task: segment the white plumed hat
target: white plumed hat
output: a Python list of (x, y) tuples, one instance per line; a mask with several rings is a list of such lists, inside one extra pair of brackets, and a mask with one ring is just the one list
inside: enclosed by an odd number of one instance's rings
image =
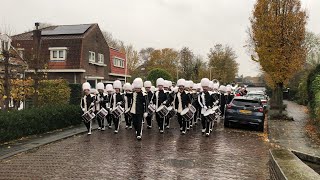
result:
[(210, 81), (208, 78), (202, 78), (201, 81), (201, 86), (203, 87), (207, 86), (205, 87), (209, 87)]
[(101, 89), (103, 90), (104, 88), (104, 84), (101, 82), (100, 81), (97, 85), (97, 88), (98, 90)]
[(133, 81), (132, 86), (133, 84), (133, 88), (142, 88), (143, 86), (143, 82), (141, 78), (137, 78)]
[(132, 90), (132, 87), (130, 83), (126, 83), (123, 85), (123, 89), (126, 90)]
[(149, 89), (152, 85), (151, 81), (146, 81), (144, 82), (144, 86), (145, 88), (149, 87)]
[(121, 86), (121, 81), (117, 80), (115, 82), (114, 80), (113, 87), (114, 89), (118, 89), (116, 88), (121, 89), (122, 85)]
[(151, 92), (155, 92), (156, 90), (155, 86), (151, 86)]
[(164, 82), (164, 87), (169, 87), (169, 82), (170, 81), (166, 80)]
[(209, 88), (213, 88), (214, 83), (211, 81), (209, 81)]
[(213, 85), (213, 89), (217, 89), (215, 90), (219, 89), (219, 85), (215, 83)]
[(226, 88), (226, 92), (231, 92), (232, 90), (231, 86), (227, 86)]
[(159, 86), (164, 86), (165, 82), (163, 78), (158, 78), (156, 82), (156, 85)]
[(107, 84), (106, 87), (106, 91), (113, 91), (113, 87), (112, 84)]
[(82, 89), (84, 90), (88, 89), (89, 91), (91, 88), (91, 87), (89, 83), (90, 82), (85, 82), (84, 84), (83, 82)]
[(185, 86), (186, 84), (186, 83), (185, 79), (179, 79), (177, 82), (177, 84), (178, 88), (180, 86)]
[(170, 87), (172, 87), (172, 81), (168, 81), (169, 88)]

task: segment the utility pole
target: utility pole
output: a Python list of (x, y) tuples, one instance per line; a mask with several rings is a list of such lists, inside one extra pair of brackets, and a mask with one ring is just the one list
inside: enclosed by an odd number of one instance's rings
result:
[[(2, 42), (2, 53), (4, 57), (4, 65), (5, 69), (4, 78), (4, 96), (5, 94), (4, 103), (4, 111), (8, 111), (9, 109), (9, 99), (10, 95), (9, 80), (9, 58), (10, 56), (9, 51), (10, 47), (7, 47), (5, 46), (5, 42)], [(8, 45), (9, 46), (9, 42)]]
[(39, 71), (38, 73), (40, 66), (39, 68), (40, 62), (40, 55), (39, 57), (41, 38), (41, 30), (38, 29), (39, 27), (39, 23), (35, 23), (36, 29), (34, 30), (33, 31), (33, 45), (34, 52), (33, 56), (34, 62), (34, 69), (35, 73), (34, 80), (34, 90), (35, 90), (33, 102), (35, 107), (39, 106), (38, 105), (38, 98), (39, 92), (38, 94), (39, 85), (39, 81), (40, 77), (39, 76)]

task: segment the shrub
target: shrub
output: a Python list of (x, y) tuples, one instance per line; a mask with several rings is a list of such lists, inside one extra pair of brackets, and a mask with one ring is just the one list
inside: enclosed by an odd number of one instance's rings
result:
[(39, 105), (41, 106), (46, 105), (63, 104), (67, 104), (69, 103), (70, 95), (70, 89), (67, 81), (62, 79), (59, 79), (55, 80), (44, 80), (40, 81), (39, 86)]
[(162, 78), (166, 80), (172, 80), (172, 75), (171, 77), (170, 73), (163, 69), (157, 68), (152, 70), (148, 73), (147, 79), (151, 81), (154, 84), (156, 84), (156, 80), (159, 78)]
[(54, 106), (46, 106), (38, 108), (35, 108), (18, 111), (4, 112), (0, 113), (0, 142), (4, 142), (12, 140), (26, 136), (31, 135), (43, 133), (54, 130), (67, 127), (73, 125), (80, 124), (82, 112), (78, 106), (72, 105), (60, 105), (62, 104)]
[(81, 100), (82, 94), (82, 85), (80, 84), (69, 84), (69, 85), (71, 92), (70, 96), (70, 100), (69, 104), (78, 105), (79, 105)]

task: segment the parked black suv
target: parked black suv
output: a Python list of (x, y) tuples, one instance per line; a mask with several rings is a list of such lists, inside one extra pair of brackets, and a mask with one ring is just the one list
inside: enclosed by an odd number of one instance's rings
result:
[(231, 123), (236, 123), (240, 124), (253, 125), (257, 126), (259, 131), (263, 131), (264, 129), (264, 124), (265, 114), (264, 110), (263, 105), (259, 99), (247, 97), (239, 96), (233, 99), (230, 104), (227, 104), (225, 115), (224, 125), (225, 127), (229, 127)]

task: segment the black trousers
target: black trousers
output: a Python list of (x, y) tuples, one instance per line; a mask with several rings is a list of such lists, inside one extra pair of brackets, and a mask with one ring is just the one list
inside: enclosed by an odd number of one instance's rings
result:
[(158, 113), (156, 115), (156, 119), (160, 130), (164, 130), (164, 119), (166, 118), (161, 118)]
[(221, 103), (220, 105), (221, 117), (224, 116), (225, 112), (225, 103)]
[(107, 120), (108, 126), (111, 126), (112, 122), (112, 115), (110, 114), (108, 114), (106, 118)]
[(152, 126), (152, 115), (148, 115), (146, 118), (147, 124), (148, 126)]
[(125, 113), (125, 116), (126, 126), (131, 126), (132, 124), (132, 120), (130, 116), (129, 117), (128, 113)]
[(177, 113), (177, 117), (180, 127), (181, 131), (186, 131), (187, 121), (182, 117), (180, 113)]
[(114, 126), (116, 131), (117, 130), (118, 131), (119, 130), (120, 118), (121, 116), (117, 118), (115, 117), (111, 118), (113, 119)]
[(208, 133), (209, 133), (209, 129), (210, 131), (212, 121), (207, 121), (207, 119), (202, 115), (201, 115), (202, 129), (205, 129), (205, 132)]
[(169, 126), (170, 124), (170, 119), (167, 117), (163, 118), (165, 119), (165, 126)]
[(201, 108), (196, 108), (196, 112), (195, 112), (193, 120), (195, 124), (196, 122), (197, 124), (197, 119), (200, 118), (201, 112)]
[(132, 118), (134, 129), (135, 127), (136, 134), (137, 136), (141, 136), (142, 134), (142, 126), (143, 114), (132, 114)]
[(106, 118), (100, 118), (98, 115), (97, 117), (98, 125), (101, 129), (102, 128), (106, 125), (104, 125), (104, 119)]
[(91, 124), (91, 121), (87, 122), (84, 122), (84, 123), (86, 127), (88, 132), (89, 132)]

